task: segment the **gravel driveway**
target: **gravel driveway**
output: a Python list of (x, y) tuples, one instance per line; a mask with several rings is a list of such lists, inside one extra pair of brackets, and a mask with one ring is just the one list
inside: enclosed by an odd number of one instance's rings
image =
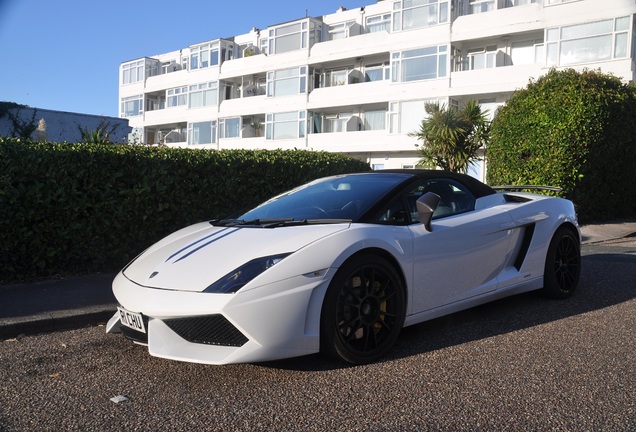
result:
[[(459, 431), (636, 431), (636, 241), (628, 239), (584, 248), (582, 284), (574, 297), (565, 301), (548, 300), (533, 294), (520, 295), (405, 329), (392, 355), (383, 362), (350, 368), (317, 355), (265, 364), (209, 366), (168, 361), (149, 356), (145, 347), (135, 345), (116, 335), (106, 335), (100, 326), (0, 342), (0, 431), (48, 430), (117, 431), (127, 430), (312, 431), (416, 431), (436, 430)], [(128, 400), (116, 404), (110, 399), (121, 394)]]

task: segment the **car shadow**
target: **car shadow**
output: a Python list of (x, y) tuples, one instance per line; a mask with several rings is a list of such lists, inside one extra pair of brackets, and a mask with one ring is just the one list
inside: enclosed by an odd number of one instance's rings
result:
[[(540, 325), (616, 305), (636, 298), (636, 255), (626, 254), (601, 253), (583, 256), (580, 285), (574, 295), (568, 299), (558, 300), (547, 298), (534, 291), (506, 298), (419, 324), (404, 328), (392, 352), (380, 362), (385, 362), (459, 345)], [(320, 355), (313, 355), (304, 357), (261, 363), (257, 364), (263, 367), (299, 371), (320, 371), (349, 368), (354, 366), (332, 360)]]

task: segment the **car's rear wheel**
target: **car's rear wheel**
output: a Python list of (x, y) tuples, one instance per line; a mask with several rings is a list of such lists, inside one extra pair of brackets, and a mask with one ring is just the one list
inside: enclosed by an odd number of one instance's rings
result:
[(404, 323), (406, 304), (406, 299), (402, 280), (394, 267), (385, 258), (369, 253), (356, 256), (344, 264), (336, 273), (328, 289), (323, 306), (321, 321), (321, 351), (325, 354), (337, 359), (356, 364), (362, 364), (376, 361), (387, 353), (394, 344)]
[(543, 293), (551, 297), (558, 298), (566, 298), (572, 295), (576, 289), (579, 282), (581, 262), (580, 247), (580, 242), (577, 235), (571, 228), (565, 227), (561, 227), (555, 233), (550, 243), (546, 258), (544, 273), (544, 282)]

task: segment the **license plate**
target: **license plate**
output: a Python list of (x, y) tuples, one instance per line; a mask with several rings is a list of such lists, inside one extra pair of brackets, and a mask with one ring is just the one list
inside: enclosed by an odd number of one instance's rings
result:
[(146, 333), (145, 326), (141, 314), (139, 313), (132, 312), (118, 306), (118, 311), (120, 316), (120, 320), (121, 324), (134, 330), (144, 333)]

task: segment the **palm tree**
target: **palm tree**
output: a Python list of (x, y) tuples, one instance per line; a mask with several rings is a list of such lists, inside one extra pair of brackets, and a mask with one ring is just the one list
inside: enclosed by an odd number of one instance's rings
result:
[(79, 125), (77, 126), (80, 133), (82, 142), (89, 144), (114, 144), (111, 140), (111, 134), (115, 133), (119, 126), (118, 124), (111, 126), (110, 122), (106, 121), (105, 119), (101, 119), (96, 129), (90, 130)]
[(409, 134), (409, 136), (415, 137), (423, 142), (420, 152), (422, 157), (418, 165), (434, 165), (452, 172), (465, 172), (472, 161), (478, 159), (477, 152), (487, 142), (489, 130), (488, 110), (483, 111), (476, 101), (472, 100), (467, 102), (461, 110), (434, 103), (425, 103), (425, 110), (428, 115), (421, 123), (420, 130)]

